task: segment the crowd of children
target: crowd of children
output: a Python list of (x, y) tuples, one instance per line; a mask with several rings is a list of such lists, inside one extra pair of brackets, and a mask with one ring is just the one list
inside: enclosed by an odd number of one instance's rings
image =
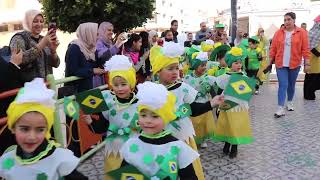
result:
[[(231, 47), (220, 42), (215, 43), (211, 40), (204, 41), (200, 46), (193, 46), (185, 48), (174, 42), (166, 42), (163, 46), (155, 45), (150, 49), (150, 60), (152, 71), (152, 82), (148, 81), (137, 85), (136, 71), (127, 56), (121, 55), (114, 55), (105, 65), (105, 69), (109, 74), (109, 89), (101, 92), (109, 109), (101, 112), (99, 120), (91, 121), (90, 116), (86, 118), (86, 122), (94, 133), (104, 133), (106, 137), (105, 154), (105, 165), (106, 179), (117, 179), (117, 173), (121, 173), (125, 176), (135, 168), (137, 176), (151, 179), (205, 179), (197, 148), (208, 148), (207, 141), (224, 142), (223, 153), (231, 158), (237, 157), (237, 148), (239, 144), (250, 144), (253, 140), (250, 123), (249, 108), (248, 102), (252, 94), (256, 92), (261, 84), (258, 74), (264, 55), (262, 50), (258, 46), (260, 40), (256, 37), (250, 37), (248, 41), (248, 47)], [(49, 179), (55, 180), (63, 177), (67, 179), (87, 179), (82, 174), (76, 171), (79, 161), (70, 150), (60, 148), (58, 144), (50, 139), (50, 132), (54, 119), (54, 92), (46, 88), (42, 79), (35, 79), (20, 90), (16, 100), (12, 102), (8, 110), (8, 126), (16, 138), (18, 144), (0, 157), (0, 176), (8, 180), (13, 179)], [(254, 79), (255, 85), (249, 86), (248, 76)], [(249, 95), (245, 98), (241, 98), (243, 94)], [(235, 77), (240, 80), (231, 82)], [(183, 67), (184, 73), (180, 74)]]

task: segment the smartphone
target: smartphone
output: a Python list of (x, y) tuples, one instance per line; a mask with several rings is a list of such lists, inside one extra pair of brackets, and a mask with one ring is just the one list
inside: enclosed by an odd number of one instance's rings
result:
[(54, 30), (50, 33), (52, 34), (56, 34), (56, 28), (57, 30), (56, 22), (49, 22), (48, 26), (48, 30), (49, 32), (52, 28)]

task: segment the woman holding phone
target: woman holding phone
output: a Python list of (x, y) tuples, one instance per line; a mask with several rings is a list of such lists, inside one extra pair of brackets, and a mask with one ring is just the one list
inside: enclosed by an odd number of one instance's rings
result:
[(21, 69), (21, 75), (23, 82), (28, 82), (32, 80), (36, 77), (46, 78), (47, 75), (53, 73), (52, 67), (58, 68), (60, 61), (56, 51), (59, 44), (58, 40), (55, 33), (55, 29), (49, 30), (45, 36), (40, 35), (44, 27), (44, 17), (40, 11), (36, 10), (30, 10), (26, 12), (25, 17), (23, 21), (23, 25), (24, 31), (18, 33), (13, 36), (10, 42), (10, 49), (21, 49), (23, 52), (22, 64), (20, 65)]

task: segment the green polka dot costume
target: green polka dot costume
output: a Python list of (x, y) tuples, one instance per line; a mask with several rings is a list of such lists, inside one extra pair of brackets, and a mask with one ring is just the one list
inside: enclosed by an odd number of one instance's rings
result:
[[(193, 126), (193, 125), (189, 117), (187, 116), (188, 117), (183, 117), (167, 125), (166, 129), (173, 133), (173, 137), (174, 136), (180, 140), (189, 142), (189, 138), (193, 138), (195, 136), (195, 132)], [(190, 104), (194, 102), (197, 96), (198, 92), (194, 88), (187, 84), (183, 82), (182, 82), (180, 87), (177, 88), (173, 90), (170, 90), (177, 98), (176, 102), (175, 107), (177, 110), (182, 109), (181, 107), (186, 104)], [(175, 127), (179, 127), (178, 129)], [(175, 123), (176, 125), (172, 124)]]
[(0, 176), (7, 180), (19, 180), (23, 179), (28, 180), (58, 180), (62, 177), (69, 175), (73, 170), (75, 170), (80, 160), (72, 154), (74, 153), (68, 149), (58, 148), (54, 151), (51, 155), (32, 164), (28, 164), (24, 165), (20, 164), (16, 159), (16, 148), (11, 151), (2, 155), (0, 158)]
[(191, 148), (185, 143), (181, 141), (174, 141), (163, 144), (154, 144), (146, 143), (137, 137), (135, 138), (130, 138), (124, 145), (121, 149), (121, 155), (125, 160), (127, 162), (135, 167), (145, 175), (152, 179), (161, 179), (168, 176), (172, 179), (177, 179), (179, 169), (185, 168), (198, 158), (199, 154)]
[(112, 91), (107, 90), (102, 92), (105, 101), (109, 109), (109, 110), (102, 112), (103, 116), (109, 121), (109, 128), (107, 134), (105, 150), (108, 157), (111, 153), (116, 156), (117, 156), (122, 145), (131, 137), (138, 134), (132, 129), (137, 129), (138, 127), (137, 123), (138, 119), (137, 107), (137, 103), (122, 104), (118, 102), (115, 95), (110, 92)]
[(183, 81), (191, 86), (198, 91), (197, 97), (195, 102), (201, 103), (205, 103), (209, 101), (210, 93), (211, 88), (215, 86), (215, 77), (211, 76), (209, 76), (205, 74), (200, 77), (196, 77), (193, 73), (186, 76), (185, 76)]

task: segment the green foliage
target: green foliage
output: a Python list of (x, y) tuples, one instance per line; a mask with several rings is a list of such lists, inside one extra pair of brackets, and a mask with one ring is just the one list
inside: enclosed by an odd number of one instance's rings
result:
[(43, 3), (43, 8), (47, 21), (53, 21), (57, 22), (57, 25), (60, 30), (68, 32), (74, 32), (77, 28), (80, 23), (89, 22), (93, 22), (100, 23), (104, 21), (111, 22), (114, 26), (115, 32), (119, 32), (126, 31), (135, 27), (142, 26), (143, 23), (146, 22), (148, 18), (152, 18), (152, 13), (154, 9), (153, 4), (155, 0), (41, 0), (42, 5)]

